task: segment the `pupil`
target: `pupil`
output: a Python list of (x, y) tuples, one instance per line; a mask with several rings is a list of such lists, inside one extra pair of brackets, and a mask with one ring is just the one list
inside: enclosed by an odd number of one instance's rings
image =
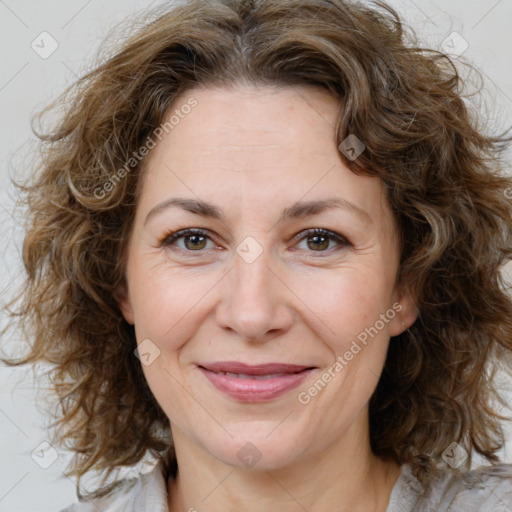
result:
[(324, 249), (328, 247), (328, 245), (329, 241), (327, 237), (323, 236), (316, 235), (309, 238), (314, 241), (316, 242), (319, 240), (323, 240), (324, 242), (323, 244), (319, 245), (314, 243), (312, 247), (311, 245), (310, 248), (314, 248), (315, 250), (320, 249)]
[[(190, 235), (185, 239), (191, 242), (192, 248), (196, 248), (195, 249), (204, 247), (205, 237), (200, 235)], [(198, 240), (201, 239), (203, 240)], [(203, 245), (200, 244), (202, 243)]]

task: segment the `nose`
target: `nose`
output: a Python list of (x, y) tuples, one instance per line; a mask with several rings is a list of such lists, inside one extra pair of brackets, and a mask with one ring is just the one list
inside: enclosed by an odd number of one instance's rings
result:
[(224, 329), (236, 332), (242, 338), (252, 342), (264, 342), (287, 331), (291, 327), (293, 320), (292, 306), (289, 302), (291, 293), (276, 271), (270, 269), (265, 253), (251, 263), (247, 263), (244, 259), (236, 255), (233, 267), (226, 277), (222, 280), (222, 298), (216, 310), (217, 324)]

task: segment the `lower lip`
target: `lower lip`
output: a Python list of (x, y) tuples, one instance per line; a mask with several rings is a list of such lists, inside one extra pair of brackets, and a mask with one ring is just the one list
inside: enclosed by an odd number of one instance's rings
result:
[(298, 386), (309, 376), (313, 369), (305, 370), (298, 373), (288, 374), (273, 378), (263, 379), (243, 379), (213, 372), (203, 368), (199, 368), (208, 380), (218, 389), (234, 399), (245, 402), (265, 402), (276, 398)]

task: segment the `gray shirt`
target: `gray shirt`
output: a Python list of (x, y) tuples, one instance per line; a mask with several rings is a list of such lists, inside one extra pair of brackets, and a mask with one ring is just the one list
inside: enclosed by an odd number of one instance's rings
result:
[[(464, 473), (459, 473), (442, 468), (431, 484), (426, 488), (414, 477), (408, 465), (403, 465), (398, 479), (393, 488), (386, 512), (512, 512), (512, 464), (502, 464), (494, 466), (483, 467)], [(92, 502), (80, 502), (66, 508), (60, 512), (142, 512), (168, 512), (166, 483), (162, 463), (158, 463), (151, 472), (142, 474), (137, 478), (127, 480), (109, 496), (102, 497)], [(201, 511), (201, 503), (191, 505), (190, 510)]]

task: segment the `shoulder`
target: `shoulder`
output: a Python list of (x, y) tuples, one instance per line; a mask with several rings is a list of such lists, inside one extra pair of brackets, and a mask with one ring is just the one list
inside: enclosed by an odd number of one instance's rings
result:
[(463, 473), (456, 474), (447, 470), (442, 472), (436, 482), (438, 486), (432, 489), (433, 497), (439, 502), (439, 511), (444, 510), (452, 512), (510, 512), (512, 508), (512, 464), (501, 464), (493, 466), (485, 466)]
[[(395, 499), (400, 498), (401, 503), (396, 502), (397, 508), (388, 509), (389, 512), (410, 510), (416, 512), (512, 512), (512, 464), (500, 464), (492, 466), (485, 466), (466, 472), (460, 472), (447, 469), (440, 469), (433, 481), (425, 489), (414, 477), (407, 466), (403, 468), (402, 473), (397, 484), (397, 492)], [(403, 508), (406, 501), (407, 507)]]
[(60, 511), (61, 512), (98, 512), (99, 509), (103, 512), (141, 512), (145, 511), (158, 512), (168, 512), (167, 503), (167, 493), (165, 480), (162, 465), (158, 463), (151, 472), (142, 474), (135, 478), (127, 479), (120, 481), (116, 487), (110, 492), (104, 496), (87, 500), (83, 500), (73, 504)]

